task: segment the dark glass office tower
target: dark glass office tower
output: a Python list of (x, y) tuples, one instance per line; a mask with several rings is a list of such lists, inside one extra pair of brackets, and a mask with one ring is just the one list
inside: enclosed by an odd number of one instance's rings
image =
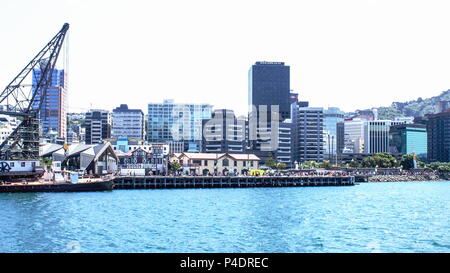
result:
[(269, 111), (271, 105), (279, 105), (280, 119), (282, 121), (290, 118), (290, 106), (291, 102), (290, 85), (290, 67), (285, 65), (284, 62), (257, 62), (249, 69), (249, 83), (248, 102), (250, 107), (255, 106), (259, 110), (259, 106), (263, 105), (267, 106)]
[(444, 112), (428, 116), (427, 133), (428, 134), (427, 139), (427, 154), (429, 162), (450, 162), (450, 111), (446, 111)]
[[(257, 62), (250, 67), (248, 78), (249, 82), (248, 99), (249, 106), (248, 135), (248, 143), (252, 152), (258, 156), (263, 164), (270, 156), (278, 162), (291, 166), (291, 125), (283, 122), (290, 119), (292, 101), (297, 98), (296, 94), (291, 94), (290, 85), (290, 67), (281, 62)], [(275, 109), (271, 108), (275, 105)], [(277, 110), (277, 113), (272, 112)]]

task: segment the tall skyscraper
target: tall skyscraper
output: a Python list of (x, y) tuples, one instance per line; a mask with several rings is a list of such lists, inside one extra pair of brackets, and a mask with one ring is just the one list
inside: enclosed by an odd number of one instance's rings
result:
[(112, 110), (112, 130), (111, 137), (116, 138), (126, 137), (139, 139), (144, 141), (144, 113), (139, 109), (129, 109), (126, 104), (122, 104), (118, 107)]
[(198, 152), (201, 151), (202, 133), (202, 123), (203, 119), (210, 119), (212, 112), (212, 106), (208, 104), (177, 104), (172, 100), (164, 100), (164, 103), (152, 103), (148, 104), (148, 119), (147, 138), (148, 142), (161, 142), (166, 143), (175, 141), (185, 143), (186, 151)]
[(428, 138), (427, 156), (429, 162), (450, 162), (450, 111), (444, 111), (444, 112), (428, 116), (427, 128)]
[[(257, 111), (260, 110), (260, 106), (266, 106), (268, 111), (270, 111), (272, 105), (279, 107), (280, 121), (290, 118), (290, 106), (291, 102), (290, 83), (290, 67), (285, 65), (284, 62), (257, 62), (250, 68), (248, 77), (249, 81), (248, 102), (250, 107), (255, 106)], [(253, 108), (249, 108), (249, 112), (253, 112)]]
[(85, 122), (86, 131), (85, 136), (85, 140), (86, 144), (93, 144), (102, 143), (102, 140), (105, 139), (110, 138), (111, 134), (110, 115), (107, 110), (91, 110), (86, 113)]
[[(43, 102), (41, 110), (39, 114), (39, 118), (43, 135), (46, 135), (50, 133), (55, 134), (55, 132), (59, 138), (66, 138), (67, 128), (67, 113), (68, 109), (67, 86), (67, 75), (64, 70), (53, 69), (51, 84), (46, 91), (46, 95)], [(41, 74), (41, 69), (33, 69), (32, 82), (33, 86), (36, 86), (40, 80)], [(41, 94), (38, 93), (35, 100), (40, 101)], [(32, 107), (38, 107), (37, 103)]]
[(280, 149), (280, 136), (285, 138), (287, 133), (291, 134), (290, 125), (280, 125), (284, 120), (290, 119), (291, 107), (291, 102), (298, 96), (290, 93), (290, 67), (281, 62), (257, 62), (249, 68), (248, 79), (249, 86), (248, 95), (249, 112), (248, 125), (248, 140), (251, 148), (251, 152), (256, 154), (264, 164), (269, 157), (275, 158), (278, 162), (286, 163), (289, 167), (291, 162), (287, 163), (286, 146), (284, 146), (282, 153)]

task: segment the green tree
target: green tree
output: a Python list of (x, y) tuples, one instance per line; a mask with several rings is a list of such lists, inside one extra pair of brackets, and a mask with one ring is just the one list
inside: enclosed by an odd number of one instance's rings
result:
[(305, 161), (305, 162), (301, 164), (302, 168), (307, 169), (311, 169), (319, 167), (319, 163), (318, 163), (314, 161)]
[(281, 163), (277, 163), (276, 166), (277, 170), (280, 169), (285, 169), (287, 167), (285, 163), (279, 162)]
[(277, 163), (275, 159), (271, 157), (270, 157), (266, 160), (265, 165), (268, 167), (272, 169), (275, 169), (277, 167)]
[(418, 166), (423, 167), (424, 165), (424, 163), (414, 154), (405, 154), (407, 155), (403, 155), (401, 160), (400, 161), (400, 165), (401, 165), (403, 169), (407, 170), (415, 168), (414, 167), (414, 160), (415, 160)]
[(321, 168), (329, 168), (333, 165), (328, 161), (323, 161), (320, 165)]
[(170, 163), (170, 169), (175, 172), (176, 172), (181, 169), (181, 165), (178, 161), (174, 161)]
[(448, 162), (433, 162), (427, 165), (427, 169), (429, 169), (440, 172), (445, 173), (446, 173), (450, 172), (450, 163)]
[(42, 163), (40, 164), (44, 166), (48, 166), (52, 165), (52, 160), (49, 158), (42, 158), (40, 162)]
[(394, 156), (388, 153), (378, 153), (364, 159), (363, 162), (363, 166), (366, 167), (370, 167), (375, 168), (373, 167), (388, 168), (394, 167), (397, 165), (397, 161)]
[(349, 166), (353, 168), (357, 168), (361, 167), (361, 165), (359, 161), (357, 160), (352, 159), (349, 164)]

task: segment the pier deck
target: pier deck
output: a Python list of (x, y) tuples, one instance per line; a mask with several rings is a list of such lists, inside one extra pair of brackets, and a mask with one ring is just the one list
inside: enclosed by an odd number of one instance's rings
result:
[(263, 177), (213, 176), (180, 176), (176, 177), (154, 176), (120, 176), (113, 179), (114, 185), (114, 189), (144, 189), (179, 188), (233, 188), (256, 187), (298, 187), (321, 186), (351, 186), (355, 185), (355, 178), (351, 176), (283, 176)]

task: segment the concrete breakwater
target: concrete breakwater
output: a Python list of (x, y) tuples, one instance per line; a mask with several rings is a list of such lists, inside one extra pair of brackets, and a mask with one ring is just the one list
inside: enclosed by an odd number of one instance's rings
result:
[(420, 181), (438, 181), (445, 180), (442, 178), (438, 175), (432, 174), (428, 174), (420, 175), (414, 174), (416, 175), (379, 175), (369, 176), (368, 178), (368, 182), (399, 182)]
[(254, 177), (250, 176), (245, 177), (221, 176), (172, 176), (120, 176), (113, 179), (114, 185), (114, 189), (150, 189), (173, 188), (229, 188), (252, 187), (297, 187), (320, 186), (350, 186), (355, 185), (355, 178), (352, 176), (269, 176)]

